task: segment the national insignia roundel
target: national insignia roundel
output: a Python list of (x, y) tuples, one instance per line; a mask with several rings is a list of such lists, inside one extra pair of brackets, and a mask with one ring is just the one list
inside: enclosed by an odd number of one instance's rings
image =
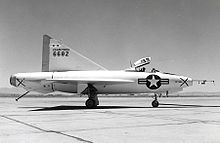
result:
[(150, 76), (149, 74), (146, 78), (142, 78), (138, 79), (138, 84), (145, 84), (149, 89), (154, 90), (158, 89), (161, 85), (168, 85), (169, 83), (169, 79), (161, 79), (158, 75), (152, 74)]
[(149, 75), (146, 79), (146, 86), (150, 89), (155, 90), (153, 89), (158, 89), (161, 85), (161, 81), (160, 83), (161, 78), (157, 75)]

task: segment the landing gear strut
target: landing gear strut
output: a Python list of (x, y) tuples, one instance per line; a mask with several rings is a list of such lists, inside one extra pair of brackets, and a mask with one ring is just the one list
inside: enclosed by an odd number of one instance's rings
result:
[(159, 103), (157, 99), (157, 94), (155, 94), (154, 97), (154, 101), (152, 103), (153, 108), (154, 107), (158, 107), (159, 105)]
[(97, 107), (98, 104), (99, 106), (99, 101), (97, 95), (97, 90), (92, 84), (88, 84), (88, 87), (81, 93), (83, 94), (87, 94), (89, 99), (85, 102), (86, 107), (90, 109), (93, 108)]

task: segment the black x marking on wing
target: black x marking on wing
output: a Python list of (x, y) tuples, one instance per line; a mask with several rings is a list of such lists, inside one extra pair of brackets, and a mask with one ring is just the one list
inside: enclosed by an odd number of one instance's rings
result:
[(179, 78), (183, 81), (182, 84), (181, 83), (180, 87), (184, 85), (185, 83), (188, 87), (189, 86), (187, 82), (188, 80), (188, 78), (185, 80), (181, 78)]
[(25, 84), (24, 86), (23, 82), (25, 79), (20, 80), (18, 79), (17, 78), (18, 83), (17, 87), (21, 85), (25, 87)]

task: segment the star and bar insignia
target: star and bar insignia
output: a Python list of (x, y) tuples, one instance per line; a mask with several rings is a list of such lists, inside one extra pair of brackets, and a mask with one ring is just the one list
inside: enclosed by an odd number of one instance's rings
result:
[(146, 78), (142, 78), (138, 79), (138, 84), (146, 84), (146, 86), (150, 89), (154, 90), (158, 89), (161, 85), (168, 85), (169, 83), (169, 79), (162, 79), (157, 75), (152, 74), (152, 75), (147, 76)]

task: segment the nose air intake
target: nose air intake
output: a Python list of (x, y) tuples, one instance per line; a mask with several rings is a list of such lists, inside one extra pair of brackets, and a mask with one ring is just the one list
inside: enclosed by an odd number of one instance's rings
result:
[(10, 83), (11, 85), (16, 87), (16, 77), (15, 76), (11, 76), (10, 79)]

